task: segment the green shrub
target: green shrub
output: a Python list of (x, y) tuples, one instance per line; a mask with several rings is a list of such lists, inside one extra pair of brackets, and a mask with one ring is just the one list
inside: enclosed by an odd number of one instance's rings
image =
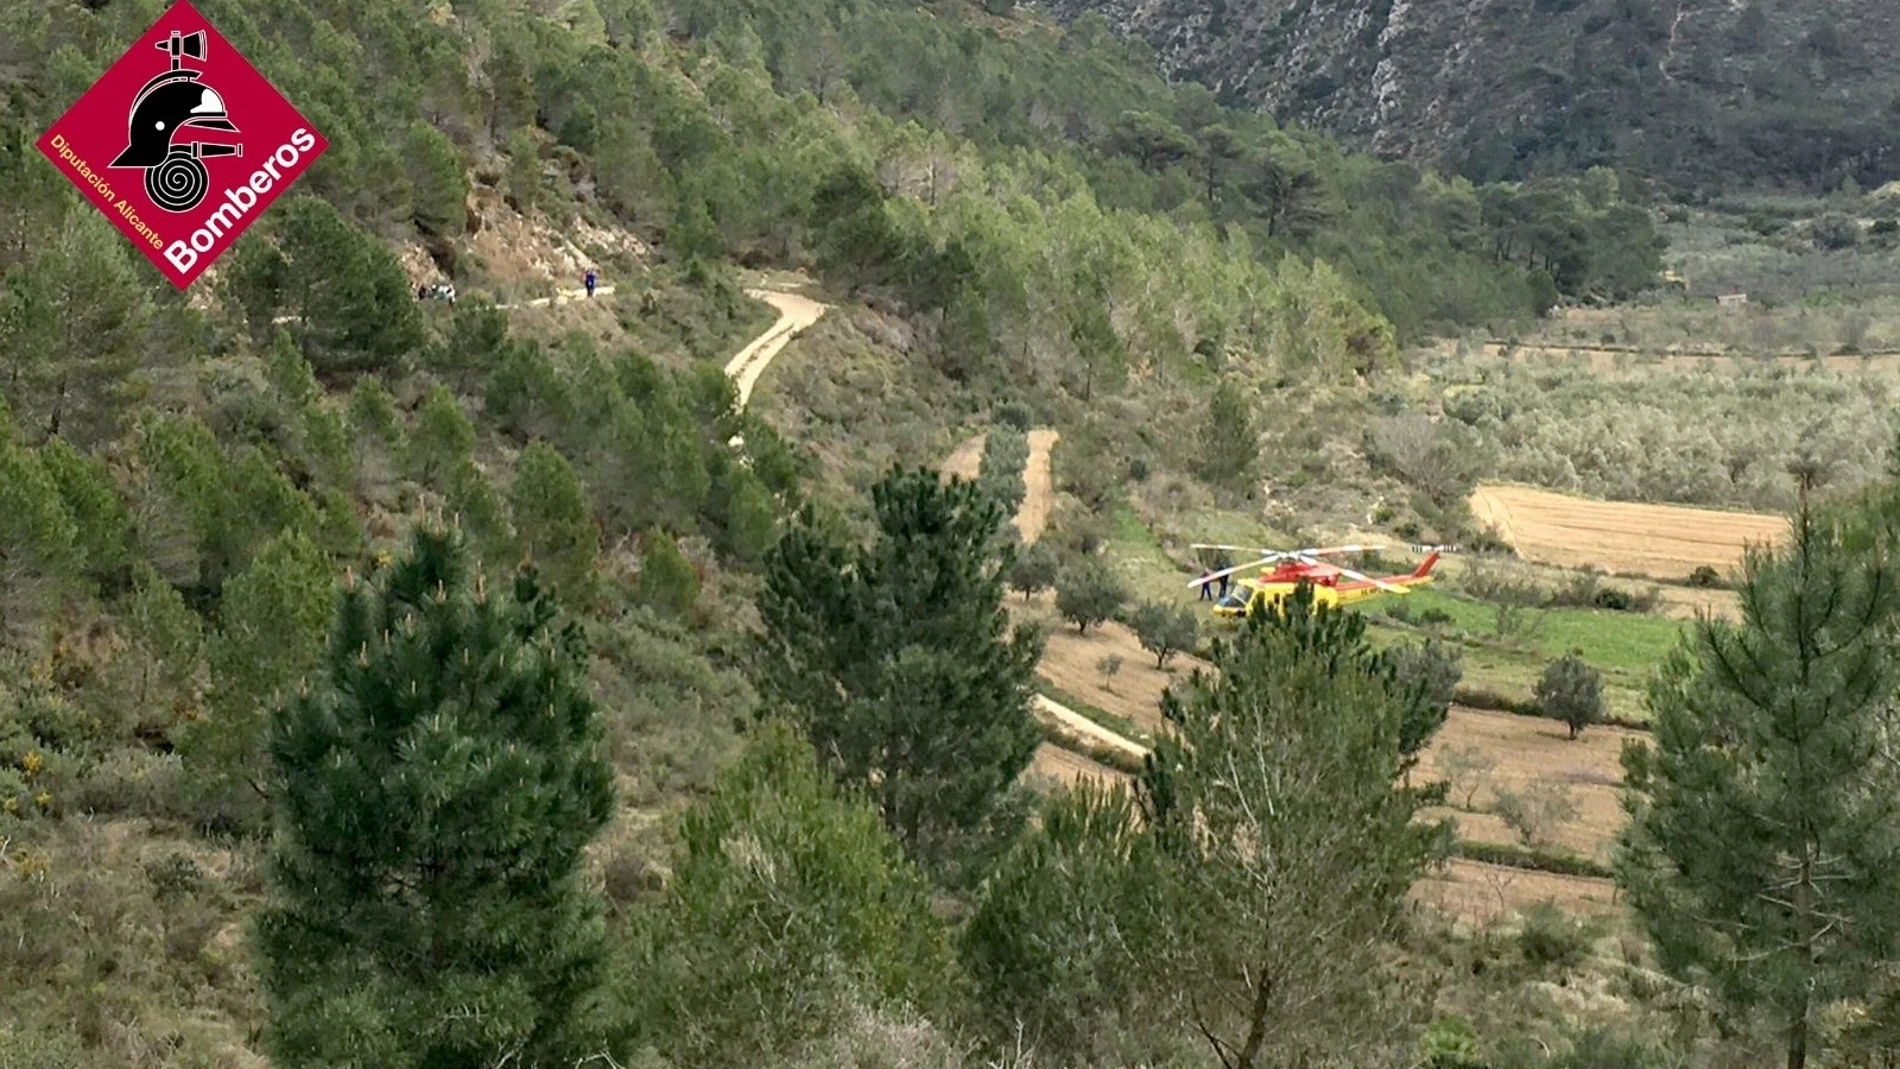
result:
[(1519, 949), (1527, 962), (1540, 967), (1553, 966), (1565, 969), (1575, 968), (1585, 959), (1595, 938), (1592, 926), (1558, 908), (1554, 903), (1546, 901), (1525, 912), (1518, 936)]
[(1602, 721), (1605, 707), (1601, 675), (1583, 660), (1580, 651), (1574, 650), (1547, 666), (1536, 687), (1535, 694), (1538, 706), (1546, 716), (1562, 721), (1568, 726), (1571, 738), (1575, 739), (1588, 725)]
[(78, 1069), (95, 1064), (77, 1037), (63, 1031), (59, 1032), (36, 1030), (22, 1023), (9, 1023), (0, 1027), (0, 1069)]
[(1610, 879), (1614, 877), (1614, 870), (1594, 860), (1570, 854), (1538, 849), (1529, 849), (1510, 844), (1460, 840), (1455, 847), (1456, 855), (1465, 859), (1505, 867), (1594, 879)]
[(992, 416), (993, 422), (1000, 426), (1008, 427), (1021, 432), (1029, 431), (1033, 423), (1033, 417), (1028, 407), (1020, 402), (1006, 402), (996, 407)]
[(1858, 221), (1844, 215), (1830, 214), (1815, 221), (1812, 225), (1812, 239), (1817, 248), (1826, 251), (1839, 251), (1852, 248), (1860, 243), (1861, 231)]
[(1705, 564), (1695, 568), (1686, 580), (1688, 586), (1700, 589), (1721, 589), (1727, 587), (1727, 582), (1721, 573), (1713, 566)]
[(1486, 1063), (1479, 1050), (1479, 1037), (1473, 1025), (1465, 1018), (1454, 1015), (1435, 1019), (1420, 1040), (1417, 1064), (1423, 1069), (1484, 1069)]

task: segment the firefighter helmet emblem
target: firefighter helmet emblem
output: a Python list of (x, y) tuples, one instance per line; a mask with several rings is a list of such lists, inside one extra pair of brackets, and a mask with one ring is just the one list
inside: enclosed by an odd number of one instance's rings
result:
[(204, 59), (207, 39), (202, 31), (186, 35), (173, 31), (168, 39), (155, 45), (170, 55), (170, 69), (147, 82), (134, 101), (130, 113), (128, 146), (109, 167), (145, 169), (144, 189), (157, 206), (177, 214), (197, 208), (209, 191), (210, 179), (202, 160), (211, 157), (242, 156), (242, 145), (177, 140), (186, 128), (237, 133), (220, 94), (202, 82), (203, 72), (183, 68), (184, 58)]

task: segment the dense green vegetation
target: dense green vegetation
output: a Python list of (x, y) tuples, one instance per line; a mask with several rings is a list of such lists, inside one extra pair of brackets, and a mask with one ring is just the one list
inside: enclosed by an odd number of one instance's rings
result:
[(1447, 422), (1420, 436), (1390, 419), (1374, 424), (1400, 469), (1427, 483), (1442, 471), (1431, 451), (1442, 442), (1452, 450), (1449, 479), (1501, 478), (1609, 499), (1739, 507), (1780, 513), (1795, 505), (1789, 465), (1807, 458), (1822, 468), (1827, 484), (1857, 489), (1884, 475), (1893, 397), (1890, 382), (1878, 377), (1836, 373), (1795, 373), (1782, 367), (1660, 375), (1595, 373), (1582, 365), (1525, 366), (1502, 361), (1450, 362), (1437, 370)]

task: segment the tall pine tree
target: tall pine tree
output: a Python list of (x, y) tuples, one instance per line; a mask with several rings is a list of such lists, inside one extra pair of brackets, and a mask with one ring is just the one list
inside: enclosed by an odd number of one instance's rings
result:
[(1402, 1015), (1378, 1004), (1383, 946), (1398, 932), (1406, 895), (1448, 830), (1415, 819), (1431, 795), (1402, 786), (1408, 695), (1366, 640), (1363, 616), (1315, 605), (1304, 586), (1279, 613), (1255, 613), (1234, 640), (1216, 646), (1217, 678), (1197, 675), (1182, 694), (1164, 698), (1164, 713), (1176, 729), (1158, 739), (1143, 786), (1144, 806), (1170, 860), (1169, 916), (1174, 929), (1153, 960), (1168, 990), (1190, 993), (1179, 1009), (1227, 1069), (1320, 1063), (1371, 1064), (1389, 1058)]
[(573, 602), (586, 600), (599, 547), (599, 535), (584, 486), (567, 460), (558, 450), (543, 441), (530, 444), (519, 459), (511, 500), (520, 553), (541, 568), (563, 598)]
[(1791, 546), (1781, 555), (1752, 554), (1746, 563), (1740, 624), (1704, 620), (1688, 646), (1668, 661), (1650, 693), (1655, 747), (1628, 745), (1624, 757), (1632, 822), (1626, 832), (1618, 872), (1669, 973), (1708, 982), (1731, 1008), (1772, 1023), (1783, 1035), (1788, 1069), (1801, 1069), (1818, 1040), (1816, 1018), (1832, 1003), (1866, 994), (1900, 936), (1900, 781), (1891, 756), (1891, 712), (1900, 681), (1892, 630), (1900, 611), (1900, 575), (1888, 560), (1889, 543), (1859, 547), (1847, 531), (1802, 509)]
[(432, 527), (417, 531), (406, 554), (373, 585), (346, 583), (321, 675), (273, 719), (271, 739), (277, 836), (271, 867), (271, 896), (257, 927), (275, 1058), (285, 1067), (571, 1066), (600, 1049), (592, 1011), (604, 936), (600, 903), (581, 881), (582, 851), (609, 819), (614, 797), (577, 628), (558, 623), (558, 607), (528, 573), (518, 575), (511, 594), (487, 590), (455, 535)]
[(180, 736), (180, 748), (192, 770), (194, 785), (215, 808), (220, 824), (262, 827), (267, 758), (265, 747), (269, 711), (283, 694), (317, 663), (334, 606), (335, 578), (331, 564), (305, 533), (291, 530), (264, 545), (248, 568), (225, 585), (219, 607), (219, 628), (206, 648), (210, 670), (209, 716), (186, 725)]
[(1013, 784), (1032, 756), (1040, 736), (1027, 707), (1042, 641), (1028, 629), (1012, 629), (1006, 610), (1004, 576), (1013, 551), (992, 549), (1001, 514), (994, 500), (967, 481), (944, 484), (934, 472), (892, 470), (872, 490), (878, 532), (868, 545), (849, 545), (821, 529), (809, 507), (769, 556), (761, 611), (765, 621), (763, 688), (770, 706), (787, 711), (802, 725), (834, 775), (869, 787), (887, 822), (907, 848), (945, 875), (1013, 837), (1023, 814), (1011, 801)]

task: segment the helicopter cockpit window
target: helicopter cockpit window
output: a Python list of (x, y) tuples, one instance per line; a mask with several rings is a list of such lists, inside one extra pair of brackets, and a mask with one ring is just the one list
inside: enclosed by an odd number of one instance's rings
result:
[(1239, 610), (1247, 607), (1248, 598), (1241, 591), (1234, 591), (1223, 597), (1216, 603), (1218, 608)]

